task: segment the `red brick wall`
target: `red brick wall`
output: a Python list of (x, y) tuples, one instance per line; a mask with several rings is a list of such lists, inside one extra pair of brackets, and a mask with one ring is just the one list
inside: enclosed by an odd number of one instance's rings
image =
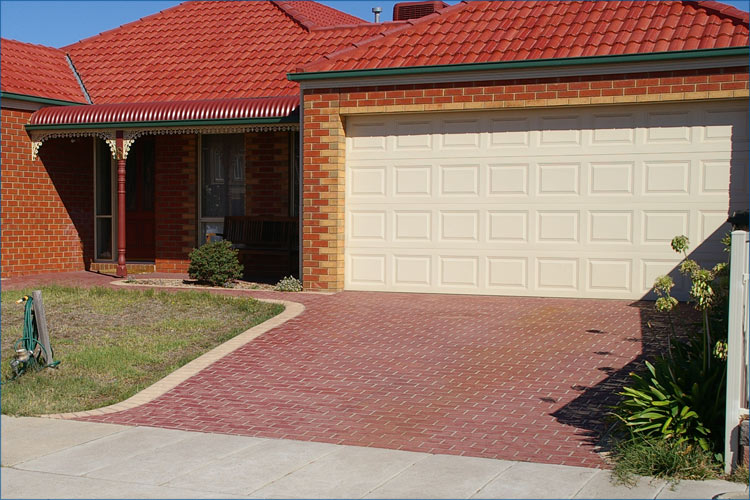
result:
[(378, 86), (334, 89), (309, 89), (304, 91), (304, 143), (303, 148), (304, 176), (303, 199), (303, 281), (307, 290), (339, 290), (343, 288), (344, 260), (344, 185), (345, 173), (344, 120), (347, 115), (515, 108), (578, 106), (656, 102), (670, 102), (741, 98), (748, 98), (748, 66), (742, 67), (670, 72), (552, 78)]
[(2, 155), (0, 168), (2, 223), (1, 273), (3, 277), (17, 276), (49, 272), (83, 270), (92, 257), (93, 246), (93, 140), (88, 138), (48, 140), (40, 149), (40, 157), (32, 162), (30, 140), (23, 127), (32, 112), (26, 111), (0, 109)]
[(264, 215), (289, 216), (289, 131), (277, 131), (275, 132), (257, 132), (245, 134), (246, 170), (246, 215)]
[[(32, 162), (30, 140), (23, 127), (32, 112), (2, 109), (2, 275), (7, 277), (36, 273), (84, 270), (94, 258), (93, 138), (49, 139), (41, 147), (40, 158)], [(186, 272), (189, 264), (188, 254), (197, 243), (197, 135), (162, 135), (156, 137), (155, 203), (156, 233), (156, 270), (160, 272)], [(247, 174), (247, 214), (252, 215), (289, 215), (289, 132), (265, 132), (246, 134)]]
[(189, 264), (188, 254), (196, 246), (197, 214), (197, 135), (158, 135), (156, 139), (155, 147), (156, 159), (155, 179), (156, 189), (155, 195), (156, 223), (156, 271), (161, 272), (186, 272)]

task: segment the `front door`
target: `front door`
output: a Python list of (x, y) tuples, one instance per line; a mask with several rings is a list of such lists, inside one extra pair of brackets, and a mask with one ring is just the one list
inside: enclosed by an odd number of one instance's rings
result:
[(126, 167), (126, 256), (129, 261), (153, 261), (155, 257), (154, 167), (155, 163), (154, 137), (143, 137), (135, 141), (128, 157)]

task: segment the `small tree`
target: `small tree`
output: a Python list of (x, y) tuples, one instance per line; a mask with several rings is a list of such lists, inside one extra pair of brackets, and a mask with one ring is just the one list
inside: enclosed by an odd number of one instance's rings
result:
[(195, 249), (189, 254), (190, 262), (188, 273), (191, 278), (215, 286), (225, 287), (235, 280), (241, 278), (243, 269), (238, 260), (238, 251), (232, 248), (231, 242), (224, 240), (206, 243), (199, 248)]

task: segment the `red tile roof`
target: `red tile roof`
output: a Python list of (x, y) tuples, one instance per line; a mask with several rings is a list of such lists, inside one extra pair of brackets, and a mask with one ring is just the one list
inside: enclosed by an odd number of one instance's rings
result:
[(0, 42), (0, 91), (5, 92), (52, 99), (82, 103), (87, 103), (80, 86), (69, 66), (63, 51), (53, 48), (40, 45), (31, 44), (3, 38)]
[(282, 9), (291, 17), (304, 26), (309, 29), (348, 25), (355, 25), (368, 24), (366, 21), (359, 18), (315, 2), (307, 1), (274, 1), (273, 3)]
[(329, 55), (322, 60), (303, 67), (305, 72), (422, 66), (500, 61), (516, 61), (587, 56), (645, 53), (748, 46), (748, 14), (717, 2), (627, 1), (471, 1), (452, 6), (420, 19), (408, 21), (408, 25), (394, 30), (386, 36), (354, 48)]
[[(66, 47), (94, 103), (132, 102), (244, 98), (299, 94), (297, 84), (287, 80), (286, 73), (297, 67), (387, 30), (392, 25), (388, 23), (374, 25), (313, 2), (219, 2), (187, 2), (153, 15)], [(345, 21), (349, 26), (334, 30), (327, 25)]]

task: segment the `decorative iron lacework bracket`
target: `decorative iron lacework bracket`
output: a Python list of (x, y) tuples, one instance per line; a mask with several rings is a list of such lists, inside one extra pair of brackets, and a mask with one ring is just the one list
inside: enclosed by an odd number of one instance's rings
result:
[(122, 151), (117, 150), (116, 129), (88, 129), (51, 131), (37, 130), (30, 131), (32, 160), (37, 158), (42, 144), (49, 139), (58, 138), (97, 137), (103, 139), (109, 146), (113, 159), (126, 159), (133, 144), (140, 137), (146, 135), (220, 134), (279, 131), (294, 131), (299, 130), (299, 125), (295, 123), (287, 124), (247, 125), (213, 126), (171, 127), (161, 127), (134, 129), (123, 129)]

